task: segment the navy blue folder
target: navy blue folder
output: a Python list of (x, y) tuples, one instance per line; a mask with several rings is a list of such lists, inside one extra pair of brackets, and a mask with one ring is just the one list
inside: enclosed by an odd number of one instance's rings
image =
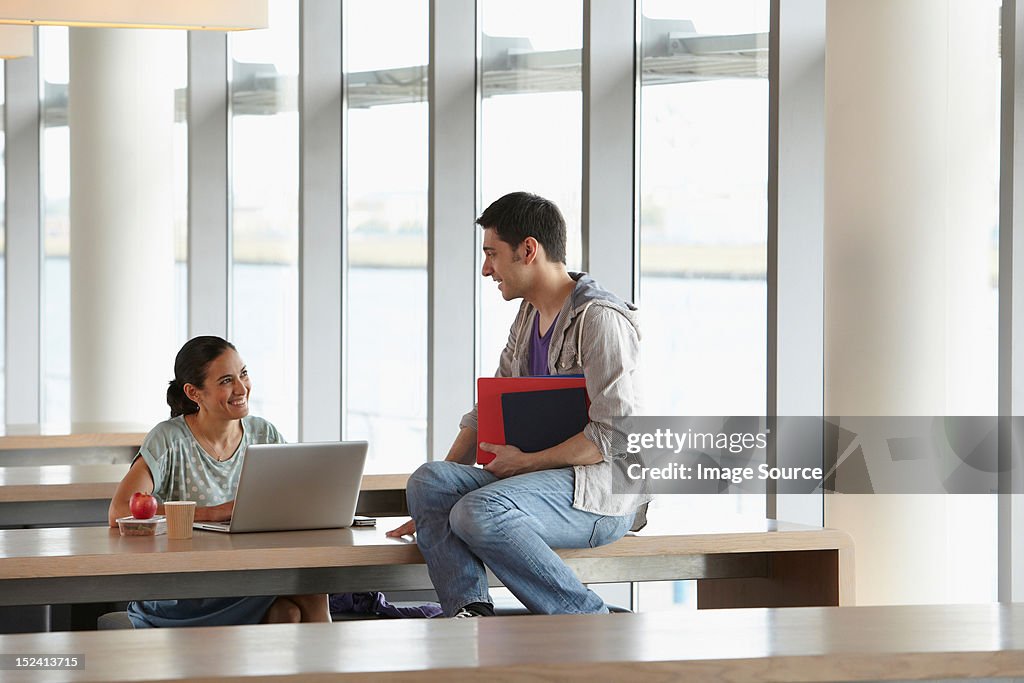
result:
[(589, 422), (586, 390), (582, 387), (533, 391), (501, 394), (502, 412), (506, 444), (513, 445), (527, 453), (537, 452), (559, 444), (581, 432)]

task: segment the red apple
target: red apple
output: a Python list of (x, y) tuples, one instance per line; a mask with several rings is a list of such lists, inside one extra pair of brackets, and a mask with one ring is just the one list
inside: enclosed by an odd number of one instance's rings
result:
[(158, 506), (156, 498), (152, 494), (141, 492), (136, 492), (131, 496), (130, 503), (130, 510), (134, 518), (139, 519), (148, 519), (153, 517), (156, 513)]

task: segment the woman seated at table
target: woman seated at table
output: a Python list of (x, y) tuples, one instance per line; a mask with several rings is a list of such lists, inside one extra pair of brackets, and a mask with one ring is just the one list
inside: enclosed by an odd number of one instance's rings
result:
[[(116, 518), (130, 515), (129, 500), (136, 491), (152, 492), (161, 503), (158, 513), (163, 513), (162, 501), (196, 500), (195, 519), (201, 521), (222, 521), (230, 519), (245, 449), (250, 444), (281, 443), (285, 441), (271, 422), (249, 414), (248, 400), (252, 385), (246, 368), (234, 345), (219, 337), (203, 336), (190, 339), (175, 356), (174, 375), (166, 394), (172, 418), (159, 424), (148, 433), (138, 454), (111, 501), (108, 515), (111, 526), (117, 526)], [(202, 626), (309, 621), (330, 621), (327, 596), (322, 595), (274, 596), (146, 601), (129, 603), (128, 615), (136, 627)]]

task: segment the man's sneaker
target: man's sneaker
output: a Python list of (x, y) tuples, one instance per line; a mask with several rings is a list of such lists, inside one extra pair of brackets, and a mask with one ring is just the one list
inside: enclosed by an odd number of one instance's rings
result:
[(487, 616), (494, 616), (493, 606), (487, 603), (479, 602), (474, 602), (462, 607), (452, 618), (471, 618)]

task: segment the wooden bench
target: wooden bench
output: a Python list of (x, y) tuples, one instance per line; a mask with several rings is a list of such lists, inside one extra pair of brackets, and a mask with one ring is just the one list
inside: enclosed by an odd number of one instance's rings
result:
[(437, 619), (127, 631), (80, 632), (0, 636), (0, 652), (11, 655), (79, 656), (81, 669), (58, 671), (3, 671), (4, 681), (40, 683), (47, 681), (270, 681), (399, 680), (406, 681), (499, 680), (508, 681), (703, 680), (760, 681), (880, 680), (1024, 677), (1024, 605), (976, 605), (743, 610), (605, 615), (503, 617), (466, 620)]
[[(375, 528), (228, 535), (202, 531), (186, 542), (159, 537), (120, 537), (116, 529), (92, 527), (0, 530), (0, 605), (53, 604), (151, 599), (380, 590), (424, 590), (432, 587), (416, 543), (408, 539), (387, 538), (383, 533), (405, 519), (384, 517)], [(853, 551), (851, 538), (843, 532), (792, 524), (736, 519), (729, 528), (725, 520), (716, 520), (716, 529), (686, 527), (655, 520), (644, 531), (599, 548), (562, 550), (558, 552), (586, 583), (698, 579), (698, 606), (703, 607), (853, 605)]]

